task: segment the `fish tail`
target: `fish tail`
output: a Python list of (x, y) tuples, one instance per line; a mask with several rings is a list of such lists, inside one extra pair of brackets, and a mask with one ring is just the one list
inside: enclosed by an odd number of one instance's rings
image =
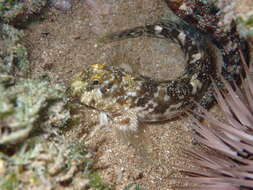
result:
[(136, 38), (142, 36), (146, 33), (146, 26), (141, 26), (137, 27), (121, 31), (113, 33), (107, 34), (100, 39), (100, 42), (106, 43), (110, 43), (111, 42), (123, 40), (131, 38)]

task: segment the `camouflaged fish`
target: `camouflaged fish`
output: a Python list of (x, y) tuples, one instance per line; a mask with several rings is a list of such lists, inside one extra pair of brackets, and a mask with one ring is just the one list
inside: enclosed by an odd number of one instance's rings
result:
[[(223, 75), (227, 80), (231, 80), (239, 75), (241, 59), (239, 53), (240, 48), (247, 59), (246, 49), (246, 41), (240, 38), (235, 29), (225, 33), (225, 30), (220, 36), (215, 32), (219, 30), (217, 22), (209, 21), (205, 15), (208, 14), (209, 18), (215, 13), (212, 11), (198, 12), (199, 17), (194, 17), (188, 13), (180, 10), (184, 3), (189, 1), (167, 1), (169, 7), (178, 15), (184, 19), (189, 23), (194, 24), (193, 27), (187, 24), (180, 24), (169, 21), (165, 21), (149, 25), (138, 27), (112, 34), (106, 37), (107, 40), (112, 41), (138, 37), (144, 35), (148, 37), (160, 38), (177, 43), (185, 54), (186, 64), (184, 72), (181, 76), (174, 80), (164, 81), (155, 80), (149, 77), (134, 74), (127, 72), (120, 68), (103, 63), (90, 65), (82, 72), (78, 74), (71, 85), (73, 95), (79, 96), (82, 103), (92, 107), (107, 115), (111, 119), (113, 126), (125, 131), (136, 131), (140, 122), (151, 122), (167, 120), (177, 116), (183, 112), (187, 106), (191, 106), (194, 101), (198, 101), (203, 107), (208, 107), (214, 99), (212, 92), (210, 75), (215, 79), (215, 68), (206, 39), (202, 33), (209, 34), (211, 39), (217, 46), (221, 50), (224, 61), (222, 68)], [(195, 8), (202, 8), (207, 5), (199, 3), (193, 4), (191, 0), (191, 14), (194, 14)], [(215, 24), (214, 29), (209, 31), (208, 28), (211, 24)], [(207, 28), (204, 28), (203, 21), (206, 21)], [(188, 20), (192, 17), (192, 22)]]

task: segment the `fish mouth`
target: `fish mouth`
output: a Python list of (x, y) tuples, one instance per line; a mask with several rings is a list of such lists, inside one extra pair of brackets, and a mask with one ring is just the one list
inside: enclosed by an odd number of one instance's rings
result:
[(99, 110), (99, 109), (95, 107), (90, 105), (84, 104), (85, 107), (89, 109), (95, 110), (99, 112), (103, 111), (101, 110)]
[(91, 108), (98, 111), (104, 111), (103, 108), (103, 100), (101, 103), (101, 101), (103, 98), (101, 93), (99, 89), (94, 89), (94, 90), (87, 92), (83, 93), (81, 97), (80, 98), (80, 102), (86, 106), (86, 107)]
[[(87, 109), (94, 110), (95, 110), (95, 111), (100, 113), (101, 112), (108, 113), (106, 110), (100, 109), (94, 106), (85, 104), (84, 105)], [(111, 118), (109, 115), (107, 116), (110, 118)]]

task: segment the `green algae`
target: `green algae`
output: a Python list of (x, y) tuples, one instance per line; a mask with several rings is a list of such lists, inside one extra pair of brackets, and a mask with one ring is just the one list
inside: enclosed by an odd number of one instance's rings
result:
[[(56, 123), (63, 123), (60, 125), (64, 125), (63, 119), (66, 122), (69, 117), (69, 112), (66, 110), (64, 110), (64, 95), (65, 92), (63, 87), (59, 85), (55, 85), (53, 86), (46, 80), (22, 79), (18, 79), (15, 85), (10, 87), (5, 87), (0, 84), (0, 104), (0, 108), (3, 108), (0, 112), (0, 124), (2, 127), (2, 133), (0, 136), (0, 145), (5, 144), (21, 142), (30, 135), (31, 131), (36, 127), (37, 128), (41, 127), (44, 125), (48, 126), (52, 126)], [(58, 105), (61, 109), (55, 109)], [(54, 109), (50, 108), (54, 106)]]
[(22, 39), (24, 35), (22, 31), (18, 30), (12, 26), (7, 24), (0, 24), (0, 38), (2, 42), (0, 48), (0, 58), (1, 56), (0, 71), (4, 71), (9, 74), (13, 73), (16, 70), (23, 72), (24, 72), (28, 71), (29, 65), (27, 49), (25, 47), (22, 43)]
[(37, 14), (47, 5), (48, 1), (49, 0), (31, 0), (27, 1), (13, 0), (1, 0), (0, 3), (0, 19), (4, 21), (5, 23), (18, 22), (22, 22), (26, 20), (32, 15)]
[(237, 22), (239, 26), (240, 30), (244, 35), (248, 36), (253, 37), (253, 15), (249, 15), (249, 16), (242, 18), (244, 17), (239, 17), (237, 20)]
[(16, 174), (14, 173), (10, 173), (4, 177), (6, 178), (4, 179), (0, 179), (0, 186), (2, 190), (12, 190), (17, 188), (18, 184), (18, 179)]
[(142, 189), (139, 184), (130, 184), (126, 186), (123, 190), (142, 190)]
[[(35, 12), (44, 6), (47, 1), (27, 1), (25, 2), (35, 3), (33, 7), (29, 7), (25, 11), (24, 6), (20, 1), (0, 1), (0, 18), (4, 23), (0, 23), (0, 189), (4, 190), (21, 189), (53, 189), (58, 188), (73, 189), (86, 189), (91, 187), (94, 189), (110, 189), (98, 176), (92, 169), (93, 161), (89, 156), (90, 152), (86, 149), (84, 141), (78, 141), (65, 137), (64, 130), (79, 124), (79, 120), (74, 122), (70, 114), (71, 106), (66, 87), (62, 84), (50, 81), (42, 72), (40, 75), (45, 77), (29, 78), (30, 67), (30, 63), (27, 50), (24, 44), (24, 33), (9, 23), (19, 20), (18, 15), (24, 13), (20, 22), (29, 17), (30, 12), (28, 10)], [(40, 5), (36, 9), (36, 5)]]
[[(15, 154), (9, 156), (5, 154), (0, 153), (0, 161), (4, 162), (5, 168), (4, 177), (0, 179), (0, 189), (4, 190), (17, 189), (56, 189), (61, 187), (65, 189), (84, 189), (109, 190), (113, 189), (102, 180), (97, 173), (93, 171), (91, 166), (93, 161), (90, 158), (89, 152), (84, 145), (84, 141), (76, 142), (72, 142), (61, 136), (56, 136), (51, 139), (46, 141), (42, 136), (34, 137), (27, 140), (19, 147)], [(1, 167), (0, 169), (0, 177), (1, 175)]]
[(111, 186), (110, 188), (106, 183), (105, 184), (99, 175), (97, 174), (99, 173), (94, 172), (89, 175), (89, 176), (91, 187), (95, 188), (97, 190), (111, 190)]
[[(74, 177), (80, 181), (87, 179), (88, 171), (85, 170), (85, 166), (88, 164), (86, 155), (88, 153), (82, 145), (78, 143), (72, 143), (63, 138), (59, 136), (55, 137), (51, 140), (45, 141), (45, 139), (40, 136), (38, 137), (34, 137), (27, 140), (19, 147), (15, 154), (8, 156), (0, 153), (0, 160), (4, 161), (6, 169), (5, 170), (4, 177), (0, 182), (0, 189), (6, 190), (11, 189), (27, 189), (31, 188), (40, 189), (46, 188), (51, 189), (58, 187), (60, 187), (62, 183), (72, 181)], [(80, 151), (80, 147), (82, 147), (82, 151)], [(71, 185), (75, 187), (75, 183)]]

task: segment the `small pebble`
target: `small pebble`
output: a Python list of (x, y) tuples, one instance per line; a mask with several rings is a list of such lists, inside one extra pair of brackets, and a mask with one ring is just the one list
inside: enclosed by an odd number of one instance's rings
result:
[(73, 2), (73, 0), (52, 0), (50, 1), (51, 5), (52, 6), (57, 9), (61, 11), (65, 11), (64, 12), (71, 10)]
[(4, 177), (4, 175), (6, 172), (6, 168), (4, 160), (0, 159), (0, 178)]

